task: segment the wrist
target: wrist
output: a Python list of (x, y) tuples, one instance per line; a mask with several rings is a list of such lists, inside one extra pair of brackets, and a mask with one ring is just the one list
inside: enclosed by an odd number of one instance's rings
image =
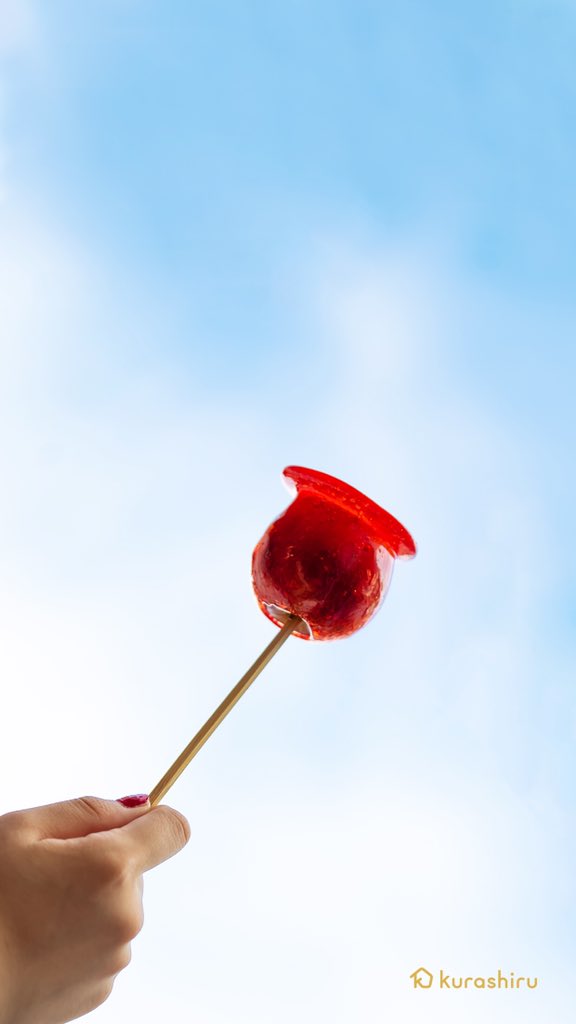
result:
[(14, 975), (12, 961), (8, 939), (0, 926), (0, 1024), (15, 1024), (15, 1018), (13, 1004), (13, 993)]

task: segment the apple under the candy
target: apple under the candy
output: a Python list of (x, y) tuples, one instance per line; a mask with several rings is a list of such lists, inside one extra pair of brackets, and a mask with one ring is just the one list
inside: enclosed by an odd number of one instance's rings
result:
[(289, 612), (303, 618), (307, 628), (295, 629), (294, 635), (305, 639), (326, 640), (347, 637), (365, 625), (378, 609), (388, 589), (395, 558), (411, 558), (417, 551), (412, 537), (398, 521), (360, 492), (328, 474), (302, 467), (289, 466), (283, 474), (291, 490), (295, 490), (297, 496), (285, 512), (272, 523), (254, 549), (252, 560), (252, 581), (258, 602), (265, 615), (278, 625), (283, 625)]
[(182, 751), (149, 794), (152, 808), (160, 802), (194, 757), (291, 634), (310, 640), (329, 640), (348, 636), (363, 626), (376, 612), (388, 588), (395, 558), (411, 558), (417, 550), (411, 536), (399, 522), (360, 492), (332, 476), (302, 467), (290, 466), (284, 470), (284, 478), (297, 496), (287, 510), (271, 524), (253, 552), (252, 576), (255, 593), (261, 609), (280, 629), (252, 665)]

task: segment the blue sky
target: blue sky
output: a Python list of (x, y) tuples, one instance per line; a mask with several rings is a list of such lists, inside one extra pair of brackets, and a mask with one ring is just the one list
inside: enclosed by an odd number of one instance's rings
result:
[[(298, 259), (310, 235), (329, 224), (363, 221), (384, 238), (409, 230), (439, 232), (456, 247), (460, 260), (484, 278), (556, 300), (570, 295), (576, 215), (572, 198), (574, 17), (570, 2), (510, 2), (475, 5), (439, 4), (172, 3), (169, 15), (152, 2), (40, 3), (42, 42), (35, 75), (28, 65), (12, 68), (15, 102), (6, 117), (18, 144), (13, 171), (39, 202), (43, 199), (112, 251), (111, 259), (134, 257), (156, 282), (188, 286), (189, 307), (179, 299), (185, 317), (199, 291), (207, 326), (233, 332), (214, 279), (226, 276), (242, 331), (263, 346), (270, 320), (253, 322), (257, 297), (273, 318), (273, 272), (285, 259)], [(40, 191), (35, 171), (43, 169)]]
[[(408, 976), (420, 964), (469, 974), (507, 970), (543, 975), (545, 987), (513, 1004), (496, 996), (489, 1013), (496, 1022), (572, 1021), (575, 892), (574, 763), (574, 426), (576, 207), (573, 194), (576, 6), (567, 0), (484, 3), (266, 3), (34, 2), (0, 0), (0, 447), (1, 670), (13, 723), (0, 744), (5, 809), (91, 792), (111, 795), (150, 788), (271, 635), (248, 586), (251, 548), (289, 499), (279, 475), (287, 463), (310, 465), (349, 480), (404, 521), (420, 545), (416, 561), (396, 566), (389, 596), (377, 618), (352, 639), (331, 645), (290, 642), (169, 796), (193, 822), (193, 840), (183, 856), (147, 879), (147, 927), (135, 943), (134, 961), (95, 1020), (180, 1018), (191, 989), (201, 1024), (379, 1021), (461, 1021), (462, 1006), (410, 991)], [(486, 1021), (484, 993), (468, 994), (466, 1019)], [(188, 900), (199, 924), (192, 934), (179, 910)], [(24, 746), (33, 752), (29, 767), (15, 774)], [(151, 984), (158, 970), (167, 989)]]

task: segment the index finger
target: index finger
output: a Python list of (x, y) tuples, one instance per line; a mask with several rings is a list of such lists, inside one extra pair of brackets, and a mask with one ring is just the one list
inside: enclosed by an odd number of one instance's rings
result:
[(181, 813), (165, 805), (161, 805), (134, 819), (119, 830), (122, 834), (123, 843), (128, 844), (135, 869), (139, 874), (149, 870), (178, 853), (188, 843), (191, 833), (189, 823)]

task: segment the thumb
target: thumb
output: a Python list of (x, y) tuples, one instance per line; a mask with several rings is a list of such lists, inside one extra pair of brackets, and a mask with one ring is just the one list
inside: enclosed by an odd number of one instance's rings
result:
[(92, 833), (106, 831), (123, 826), (150, 810), (149, 800), (135, 807), (128, 807), (117, 800), (109, 800), (91, 796), (84, 796), (75, 799), (27, 809), (19, 812), (24, 827), (28, 826), (38, 839), (51, 838), (67, 839), (86, 836)]

